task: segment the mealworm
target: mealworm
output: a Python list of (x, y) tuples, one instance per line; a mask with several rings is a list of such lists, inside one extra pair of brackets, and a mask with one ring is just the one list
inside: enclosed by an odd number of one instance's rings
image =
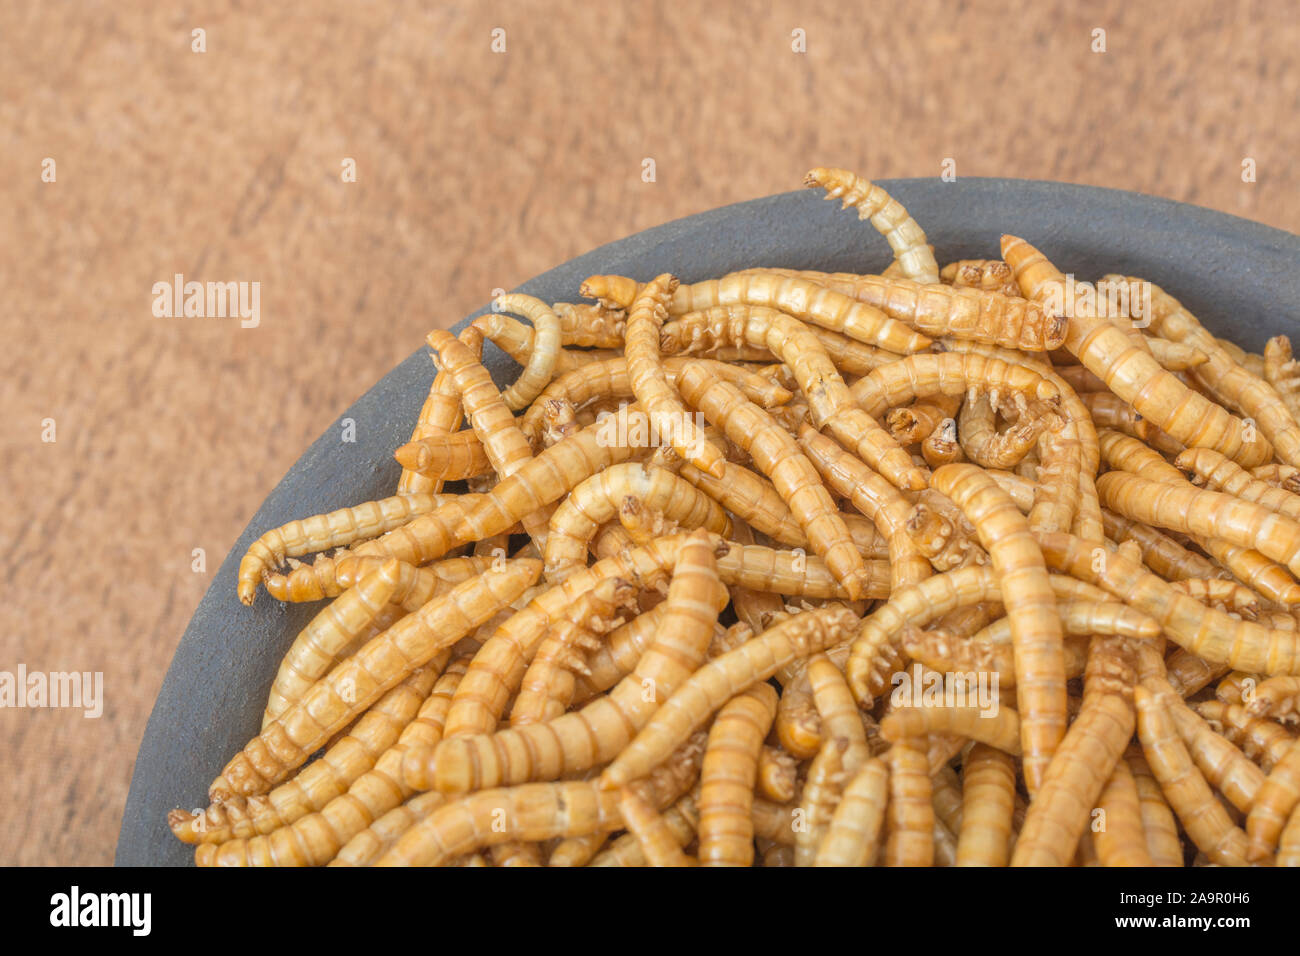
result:
[[(944, 419), (954, 417), (962, 405), (961, 396), (938, 395), (923, 401), (914, 402), (904, 407), (892, 409), (886, 417), (886, 423), (893, 438), (901, 444), (912, 444), (920, 441), (933, 432)], [(870, 370), (861, 374), (869, 374)]]
[[(592, 407), (590, 403), (602, 400), (619, 401), (635, 398), (626, 359), (621, 357), (593, 363), (559, 376), (543, 392), (519, 421), (519, 428), (533, 441), (540, 435), (546, 401), (565, 400), (576, 408)], [(788, 390), (755, 373), (736, 366), (704, 359), (667, 358), (662, 362), (670, 384), (674, 384), (682, 368), (693, 362), (702, 362), (741, 389), (751, 400), (765, 408), (774, 408), (790, 401), (791, 394)]]
[(1300, 673), (1300, 644), (1295, 633), (1269, 628), (1257, 623), (1235, 619), (1179, 593), (1167, 583), (1143, 570), (1141, 565), (1115, 552), (1107, 553), (1104, 561), (1095, 561), (1094, 548), (1069, 535), (1042, 535), (1038, 542), (1052, 568), (1099, 585), (1114, 596), (1158, 621), (1167, 635), (1184, 648), (1210, 662), (1226, 663), (1237, 669), (1266, 674)]
[(1179, 696), (1186, 698), (1194, 694), (1231, 669), (1228, 665), (1212, 664), (1180, 647), (1166, 661), (1166, 675), (1171, 685)]
[(478, 436), (471, 430), (424, 438), (399, 447), (394, 454), (395, 459), (409, 471), (440, 480), (456, 480), (480, 476), (490, 472), (491, 466)]
[[(713, 537), (697, 531), (684, 539), (668, 592), (664, 622), (633, 671), (606, 696), (591, 701), (580, 711), (565, 714), (543, 724), (522, 725), (492, 734), (453, 736), (449, 722), (448, 739), (432, 752), (408, 755), (404, 770), (408, 782), (420, 789), (436, 788), (445, 792), (462, 792), (489, 786), (552, 779), (606, 762), (624, 748), (630, 738), (652, 718), (662, 699), (670, 696), (703, 660), (712, 635), (722, 588), (717, 576)], [(636, 778), (618, 781), (619, 787)]]
[[(534, 359), (536, 336), (534, 328), (503, 313), (494, 312), (477, 317), (469, 328), (484, 335), (516, 363), (526, 368)], [(607, 348), (593, 349), (567, 348), (561, 347), (556, 350), (552, 375), (563, 374), (618, 355), (618, 350)], [(562, 322), (561, 343), (565, 341)]]
[[(807, 281), (857, 302), (880, 310), (886, 315), (934, 338), (948, 337), (966, 340), (974, 344), (992, 345), (1028, 352), (1046, 352), (1058, 348), (1064, 341), (1066, 320), (1045, 311), (1036, 303), (990, 291), (915, 283), (906, 278), (765, 268), (737, 273), (742, 277)], [(699, 306), (694, 295), (683, 306)], [(678, 311), (678, 301), (686, 298), (680, 292), (672, 311)]]
[(953, 500), (967, 514), (990, 558), (994, 570), (1002, 581), (1002, 599), (1010, 622), (1017, 683), (1016, 688), (1024, 754), (1025, 777), (1031, 796), (1037, 791), (1055, 749), (1065, 734), (1065, 674), (1062, 630), (1043, 557), (1029, 529), (1029, 525), (1009, 497), (984, 473), (971, 465), (947, 465), (934, 472), (933, 486)]
[[(434, 865), (475, 848), (519, 840), (531, 842), (617, 829), (622, 825), (619, 791), (599, 789), (591, 780), (524, 784), (519, 786), (482, 790), (453, 799), (406, 833), (374, 865)], [(637, 785), (655, 807), (671, 803), (691, 786), (698, 773), (702, 741), (689, 740), (649, 778)]]
[[(772, 307), (803, 321), (896, 354), (908, 354), (925, 348), (932, 340), (871, 305), (862, 303), (817, 283), (794, 277), (778, 277), (768, 274), (734, 273), (721, 278), (679, 287), (669, 306), (669, 314), (678, 315), (699, 311), (719, 305), (752, 305)], [(615, 291), (609, 281), (618, 277), (592, 276), (583, 283), (583, 294), (590, 295)]]
[[(1246, 430), (1242, 422), (1221, 407), (1187, 388), (1174, 374), (1162, 368), (1149, 353), (1134, 347), (1126, 334), (1105, 319), (1081, 313), (1089, 310), (1074, 308), (1067, 324), (1065, 346), (1086, 366), (1105, 382), (1108, 388), (1176, 440), (1187, 446), (1212, 447), (1247, 467), (1264, 463), (1273, 456), (1270, 443)], [(1002, 236), (1002, 255), (1011, 267), (1026, 299), (1040, 302), (1063, 289), (1064, 277), (1037, 249), (1015, 236)]]
[(934, 829), (935, 819), (931, 796), (930, 765), (923, 748), (915, 738), (905, 737), (895, 741), (885, 758), (889, 766), (889, 799), (886, 812), (887, 836), (884, 852), (885, 866), (932, 866), (934, 861)]
[[(830, 430), (840, 440), (853, 446), (861, 457), (899, 487), (917, 490), (926, 486), (924, 474), (913, 466), (909, 457), (885, 430), (856, 406), (835, 366), (814, 335), (799, 321), (769, 308), (749, 306), (719, 306), (683, 317), (679, 323), (693, 323), (686, 327), (687, 334), (710, 334), (730, 340), (743, 340), (765, 345), (791, 369), (802, 392), (806, 396), (814, 426)], [(684, 377), (679, 383), (679, 389), (687, 388)]]
[(512, 293), (497, 297), (493, 306), (494, 312), (510, 312), (529, 318), (534, 330), (534, 343), (524, 368), (514, 382), (500, 395), (509, 409), (517, 410), (527, 407), (542, 391), (553, 377), (561, 346), (561, 320), (545, 302), (528, 295)]
[(656, 428), (683, 458), (717, 478), (723, 477), (722, 453), (701, 434), (677, 393), (669, 383), (661, 363), (659, 335), (667, 311), (666, 304), (678, 285), (676, 278), (664, 273), (645, 287), (630, 308), (625, 335), (625, 348), (630, 380), (638, 401)]
[(576, 486), (552, 516), (545, 555), (545, 573), (548, 581), (558, 582), (574, 569), (585, 565), (589, 545), (599, 526), (618, 517), (620, 507), (629, 495), (639, 501), (641, 507), (661, 512), (665, 518), (689, 529), (703, 527), (725, 537), (731, 533), (731, 521), (714, 501), (671, 472), (643, 463), (625, 463), (602, 470)]
[(817, 852), (815, 866), (871, 866), (877, 856), (889, 791), (889, 766), (884, 759), (871, 758), (850, 778), (836, 807)]
[[(789, 345), (769, 331), (766, 336), (747, 328), (745, 317), (773, 313), (798, 326), (802, 337), (811, 336), (838, 371), (852, 375), (861, 375), (897, 359), (897, 354), (858, 341), (818, 325), (808, 324), (764, 306), (735, 304), (712, 307), (699, 312), (688, 313), (665, 323), (660, 336), (661, 351), (668, 353), (702, 356), (717, 356), (729, 348), (748, 341), (770, 358), (777, 357), (782, 362), (775, 367), (786, 371), (771, 373), (782, 376), (779, 385), (789, 388), (796, 383), (792, 366), (780, 357), (789, 353)], [(740, 321), (725, 322), (729, 317)]]
[(967, 459), (958, 440), (956, 420), (950, 418), (942, 421), (935, 431), (922, 442), (922, 453), (926, 464), (933, 468), (956, 462), (963, 462)]
[(752, 803), (763, 740), (775, 716), (777, 696), (770, 684), (759, 684), (722, 707), (710, 730), (701, 775), (698, 809), (699, 859), (701, 865), (722, 866), (751, 866), (754, 854), (753, 839)]
[(1165, 799), (1160, 785), (1153, 775), (1139, 745), (1130, 745), (1125, 755), (1125, 760), (1131, 772), (1138, 795), (1140, 813), (1145, 839), (1145, 844), (1153, 866), (1166, 867), (1182, 867), (1184, 863), (1183, 852), (1176, 819)]
[(1211, 860), (1222, 865), (1246, 865), (1247, 835), (1236, 826), (1214, 796), (1203, 776), (1194, 764), (1159, 696), (1139, 684), (1133, 689), (1137, 712), (1137, 728), (1145, 756), (1154, 777), (1158, 780), (1171, 808), (1181, 821), (1189, 837)]
[(1300, 678), (1287, 676), (1269, 677), (1255, 688), (1253, 698), (1245, 702), (1247, 712), (1254, 717), (1267, 716), (1277, 720), (1295, 722), (1297, 706), (1300, 701)]
[(994, 427), (995, 416), (992, 405), (986, 396), (977, 396), (963, 405), (958, 423), (963, 449), (970, 460), (987, 468), (1008, 469), (1014, 467), (1038, 441), (1044, 430), (1056, 430), (1062, 424), (1052, 405), (1047, 403), (1033, 403), (1019, 421), (999, 433)]
[(1264, 507), (1222, 493), (1199, 489), (1187, 483), (1157, 482), (1131, 474), (1111, 472), (1097, 478), (1098, 493), (1104, 505), (1128, 517), (1145, 523), (1207, 538), (1214, 538), (1242, 548), (1257, 550), (1266, 557), (1284, 565), (1295, 574), (1300, 574), (1300, 522), (1283, 517)]
[(646, 864), (653, 867), (678, 867), (692, 865), (682, 851), (675, 834), (656, 809), (632, 789), (624, 788), (621, 795), (619, 811), (625, 826), (637, 839), (640, 845)]
[(232, 797), (196, 815), (176, 809), (168, 815), (168, 824), (175, 836), (186, 843), (224, 843), (232, 839), (269, 833), (323, 807), (333, 798), (346, 791), (355, 780), (370, 769), (383, 753), (396, 742), (404, 727), (412, 720), (433, 687), (437, 674), (433, 669), (420, 669), (385, 695), (352, 727), (347, 735), (331, 745), (325, 753), (295, 777), (261, 797)]
[(1300, 427), (1277, 391), (1264, 380), (1250, 373), (1228, 355), (1180, 302), (1153, 283), (1149, 283), (1151, 299), (1151, 330), (1169, 339), (1191, 345), (1206, 354), (1208, 361), (1195, 367), (1192, 374), (1196, 380), (1206, 386), (1223, 403), (1232, 405), (1257, 424), (1259, 429), (1272, 445), (1278, 458), (1288, 464), (1300, 465)]
[[(692, 794), (686, 794), (661, 816), (679, 847), (685, 847), (695, 836), (699, 819), (696, 796)], [(610, 843), (609, 847), (592, 859), (590, 865), (594, 867), (626, 867), (645, 866), (646, 858), (640, 841), (634, 833), (627, 833)]]
[(559, 319), (562, 344), (586, 348), (622, 348), (627, 314), (620, 310), (610, 310), (598, 305), (562, 302), (553, 304), (551, 308)]
[(1138, 545), (1142, 553), (1142, 561), (1162, 578), (1172, 581), (1187, 579), (1204, 579), (1216, 576), (1216, 567), (1203, 556), (1187, 549), (1171, 538), (1146, 524), (1131, 520), (1108, 509), (1103, 509), (1102, 514), (1106, 537), (1118, 542), (1132, 541)]
[(473, 630), (538, 579), (541, 561), (517, 560), (461, 584), (375, 638), (306, 691), (302, 697), (232, 758), (209, 789), (214, 802), (232, 794), (249, 796), (264, 791), (281, 780), (341, 728), (414, 670)]
[[(969, 355), (1014, 362), (1041, 376), (1059, 397), (1063, 424), (1057, 433), (1063, 442), (1078, 441), (1082, 462), (1078, 475), (1079, 494), (1077, 511), (1072, 522), (1072, 531), (1085, 539), (1100, 541), (1102, 537), (1100, 510), (1094, 485), (1094, 476), (1098, 469), (1100, 458), (1097, 432), (1085, 407), (1077, 394), (1049, 365), (1026, 358), (1020, 353), (959, 340), (945, 339), (940, 345)], [(1031, 451), (1018, 468), (1023, 466), (1034, 456)]]
[(782, 748), (765, 745), (759, 751), (755, 789), (757, 793), (773, 801), (783, 803), (794, 799), (797, 789), (798, 764), (795, 757)]
[(844, 169), (818, 167), (810, 171), (804, 178), (805, 187), (825, 189), (827, 200), (840, 199), (842, 209), (855, 208), (861, 220), (870, 220), (872, 226), (886, 238), (894, 252), (896, 261), (906, 277), (921, 283), (939, 283), (939, 269), (924, 232), (902, 205), (881, 187)]
[(446, 803), (445, 795), (434, 792), (420, 794), (386, 812), (367, 827), (353, 836), (328, 865), (332, 867), (347, 866), (367, 866), (387, 852), (402, 835), (425, 819)]
[(1258, 599), (1253, 592), (1234, 581), (1220, 578), (1204, 579), (1190, 578), (1171, 583), (1173, 587), (1201, 602), (1231, 613), (1236, 613), (1249, 620), (1257, 620), (1260, 610)]
[(1146, 844), (1141, 803), (1136, 783), (1127, 763), (1120, 758), (1116, 763), (1099, 797), (1098, 808), (1102, 816), (1103, 826), (1092, 831), (1092, 840), (1100, 865), (1119, 867), (1148, 867), (1154, 865)]
[(855, 702), (839, 668), (823, 654), (809, 660), (805, 670), (819, 717), (824, 744), (814, 761), (802, 799), (806, 815), (804, 829), (796, 835), (796, 866), (812, 865), (828, 827), (833, 811), (846, 781), (854, 776), (871, 755), (864, 727)]
[[(435, 741), (440, 736), (451, 694), (464, 671), (464, 660), (449, 663), (415, 718), (401, 731), (397, 743), (384, 752), (372, 768), (353, 782), (346, 792), (332, 799), (320, 810), (263, 836), (228, 841), (218, 846), (200, 847), (196, 854), (197, 866), (241, 866), (322, 865), (331, 861), (350, 840), (409, 796), (411, 791), (400, 784), (401, 757), (405, 748), (419, 742)], [(444, 651), (428, 669), (435, 672), (450, 653)], [(345, 856), (339, 863), (349, 862)]]
[(1262, 377), (1273, 387), (1293, 417), (1300, 415), (1300, 364), (1294, 360), (1290, 339), (1286, 336), (1277, 336), (1270, 339), (1265, 345)]
[(1009, 862), (1013, 835), (1012, 827), (1015, 804), (1016, 770), (1013, 760), (1000, 750), (983, 744), (975, 744), (963, 765), (961, 818), (955, 866), (1004, 866)]
[(1007, 296), (1019, 297), (1020, 293), (1009, 266), (1001, 259), (993, 260), (958, 260), (943, 267), (940, 272), (940, 280), (955, 287), (968, 287), (1000, 293)]
[(1271, 769), (1258, 791), (1247, 815), (1245, 828), (1249, 841), (1246, 858), (1254, 863), (1264, 862), (1273, 855), (1282, 832), (1289, 818), (1300, 803), (1300, 742), (1294, 742)]
[(1252, 716), (1244, 707), (1215, 700), (1208, 700), (1195, 704), (1195, 710), (1216, 730), (1258, 764), (1267, 774), (1287, 752), (1296, 738), (1281, 725), (1270, 720)]
[(920, 738), (926, 735), (946, 734), (969, 738), (1016, 756), (1021, 756), (1021, 722), (1017, 713), (1006, 706), (998, 706), (995, 713), (986, 713), (983, 707), (956, 705), (948, 706), (928, 705), (924, 706), (905, 706), (895, 709), (880, 722), (880, 730), (883, 737), (893, 743), (909, 738)]
[(1152, 449), (1165, 454), (1176, 455), (1184, 450), (1184, 446), (1153, 425), (1120, 398), (1108, 392), (1091, 392), (1079, 397), (1088, 410), (1094, 424), (1099, 429), (1110, 429), (1148, 444)]
[(866, 573), (861, 555), (854, 546), (834, 504), (812, 465), (794, 440), (734, 387), (711, 376), (708, 371), (692, 367), (684, 371), (678, 382), (678, 388), (689, 403), (700, 410), (710, 421), (726, 430), (727, 437), (753, 456), (758, 467), (773, 483), (804, 531), (814, 551), (821, 556), (853, 601), (863, 596)]
[(1300, 867), (1300, 812), (1293, 811), (1289, 820), (1280, 838), (1279, 848), (1273, 864), (1278, 867)]
[(635, 606), (636, 590), (630, 583), (618, 578), (605, 578), (579, 598), (541, 643), (520, 685), (510, 717), (513, 726), (547, 721), (563, 714), (571, 700), (575, 684), (573, 675), (586, 669), (583, 659), (585, 653), (598, 646), (600, 636), (622, 622), (617, 616), (620, 611)]
[[(462, 408), (458, 389), (454, 385), (450, 374), (441, 370), (436, 373), (409, 440), (415, 441), (435, 435), (454, 432), (460, 427), (462, 420)], [(404, 469), (398, 483), (398, 493), (435, 493), (442, 490), (443, 483)], [(460, 339), (478, 358), (482, 355), (483, 334), (471, 325), (461, 332)]]
[(447, 495), (403, 493), (387, 498), (295, 521), (266, 532), (255, 541), (241, 560), (237, 575), (239, 599), (248, 606), (253, 603), (258, 582), (268, 570), (277, 566), (286, 558), (344, 546), (388, 532), (453, 500)]
[(835, 443), (808, 426), (799, 429), (799, 445), (831, 490), (848, 497), (855, 507), (871, 520), (888, 543), (891, 577), (891, 591), (928, 576), (931, 570), (908, 531), (909, 503), (895, 487)]
[(1212, 449), (1187, 449), (1177, 457), (1175, 464), (1191, 482), (1198, 477), (1210, 488), (1262, 506), (1287, 517), (1300, 519), (1300, 496), (1256, 478), (1229, 459)]
[(1190, 708), (1169, 688), (1164, 704), (1193, 760), (1205, 776), (1208, 783), (1222, 794), (1241, 812), (1249, 812), (1266, 778), (1265, 773), (1240, 750), (1212, 728), (1203, 718)]
[(272, 685), (263, 716), (263, 729), (287, 710), (334, 665), (340, 653), (371, 624), (394, 597), (399, 585), (398, 563), (389, 561), (358, 580), (356, 584), (320, 612), (298, 635), (284, 657)]
[(797, 658), (806, 657), (846, 640), (858, 619), (848, 608), (832, 607), (795, 614), (736, 649), (713, 660), (693, 674), (676, 689), (602, 774), (602, 786), (617, 787), (642, 775), (729, 699), (770, 677)]

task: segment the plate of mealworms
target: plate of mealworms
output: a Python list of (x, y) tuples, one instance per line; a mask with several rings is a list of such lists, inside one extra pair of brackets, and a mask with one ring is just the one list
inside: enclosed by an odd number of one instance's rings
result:
[(606, 246), (535, 279), (426, 343), (341, 416), (357, 423), (354, 444), (328, 429), (270, 495), (216, 575), (178, 648), (141, 745), (119, 842), (119, 865), (1300, 866), (1300, 369), (1287, 338), (1300, 292), (1298, 238), (1177, 202), (1089, 187), (1005, 180), (870, 182), (844, 169), (814, 168), (802, 190), (704, 213)]

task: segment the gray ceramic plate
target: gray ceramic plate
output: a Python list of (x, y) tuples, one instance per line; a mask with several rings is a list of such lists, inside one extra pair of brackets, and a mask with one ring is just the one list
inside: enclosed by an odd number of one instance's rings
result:
[[(340, 416), (356, 420), (356, 444), (342, 444), (337, 423), (312, 445), (267, 499), (223, 563), (187, 629), (166, 676), (138, 754), (117, 850), (118, 865), (186, 865), (193, 853), (170, 835), (164, 820), (170, 808), (203, 805), (208, 785), (224, 764), (259, 728), (262, 709), (278, 663), (293, 637), (316, 611), (316, 605), (282, 605), (262, 593), (251, 609), (235, 599), (236, 566), (247, 547), (262, 531), (300, 517), (391, 495), (399, 473), (391, 451), (407, 439), (434, 373), (426, 350), (421, 347)], [(954, 183), (917, 179), (883, 182), (925, 229), (940, 262), (996, 256), (1000, 233), (1019, 234), (1044, 250), (1061, 267), (1087, 280), (1112, 271), (1136, 274), (1162, 284), (1216, 331), (1256, 351), (1271, 334), (1296, 332), (1295, 311), (1300, 298), (1300, 237), (1219, 213), (1138, 194), (1054, 183), (969, 178)], [(528, 282), (518, 290), (552, 301), (573, 300), (580, 281), (592, 273), (621, 273), (644, 279), (669, 271), (688, 283), (754, 265), (774, 265), (835, 271), (878, 271), (888, 263), (889, 248), (869, 226), (811, 191), (799, 191), (726, 207), (668, 224), (600, 248)], [(507, 383), (518, 368), (496, 352), (488, 360), (497, 383)]]

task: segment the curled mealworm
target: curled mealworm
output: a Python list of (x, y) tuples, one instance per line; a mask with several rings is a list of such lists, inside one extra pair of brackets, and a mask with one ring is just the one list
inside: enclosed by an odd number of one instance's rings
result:
[(805, 186), (825, 189), (827, 200), (840, 199), (842, 208), (856, 208), (860, 219), (868, 220), (889, 242), (902, 273), (908, 278), (923, 283), (939, 283), (939, 271), (932, 250), (927, 244), (925, 233), (900, 203), (879, 186), (857, 176), (847, 170), (820, 167), (810, 171), (804, 178)]
[(721, 709), (710, 730), (702, 768), (698, 809), (699, 857), (701, 865), (726, 866), (750, 866), (753, 861), (752, 801), (763, 740), (775, 715), (777, 695), (769, 684), (760, 684), (735, 698)]

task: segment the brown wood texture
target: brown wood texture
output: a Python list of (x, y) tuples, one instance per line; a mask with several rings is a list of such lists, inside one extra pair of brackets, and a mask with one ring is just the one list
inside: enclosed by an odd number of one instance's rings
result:
[[(871, 3), (850, 14), (844, 4), (679, 4), (322, 2), (165, 4), (22, 1), (0, 4), (0, 273), (6, 360), (0, 380), (0, 529), (5, 599), (0, 604), (0, 669), (103, 671), (106, 706), (98, 721), (67, 711), (0, 710), (0, 863), (109, 863), (136, 749), (171, 653), (213, 572), (254, 509), (310, 441), (433, 327), (449, 325), (491, 296), (599, 244), (718, 205), (796, 188), (811, 165), (844, 165), (873, 178), (936, 175), (950, 157), (958, 174), (1054, 179), (1146, 191), (1296, 230), (1300, 27), (1292, 3)], [(261, 282), (261, 327), (243, 330), (235, 319), (155, 319), (150, 288), (178, 272), (190, 279)], [(1258, 182), (1242, 183), (1242, 158), (1256, 159)], [(357, 183), (340, 181), (344, 157), (356, 159)], [(1106, 29), (1107, 52), (1090, 52), (1094, 27)], [(206, 53), (192, 52), (192, 29), (206, 29)], [(41, 182), (43, 158), (55, 159), (57, 182)], [(206, 549), (206, 572), (191, 571), (192, 549)], [(44, 418), (56, 420), (56, 442), (40, 441)], [(656, 183), (640, 179), (645, 157), (656, 160)], [(805, 30), (806, 53), (792, 51), (792, 31)], [(496, 27), (505, 29), (505, 53), (490, 49)]]

